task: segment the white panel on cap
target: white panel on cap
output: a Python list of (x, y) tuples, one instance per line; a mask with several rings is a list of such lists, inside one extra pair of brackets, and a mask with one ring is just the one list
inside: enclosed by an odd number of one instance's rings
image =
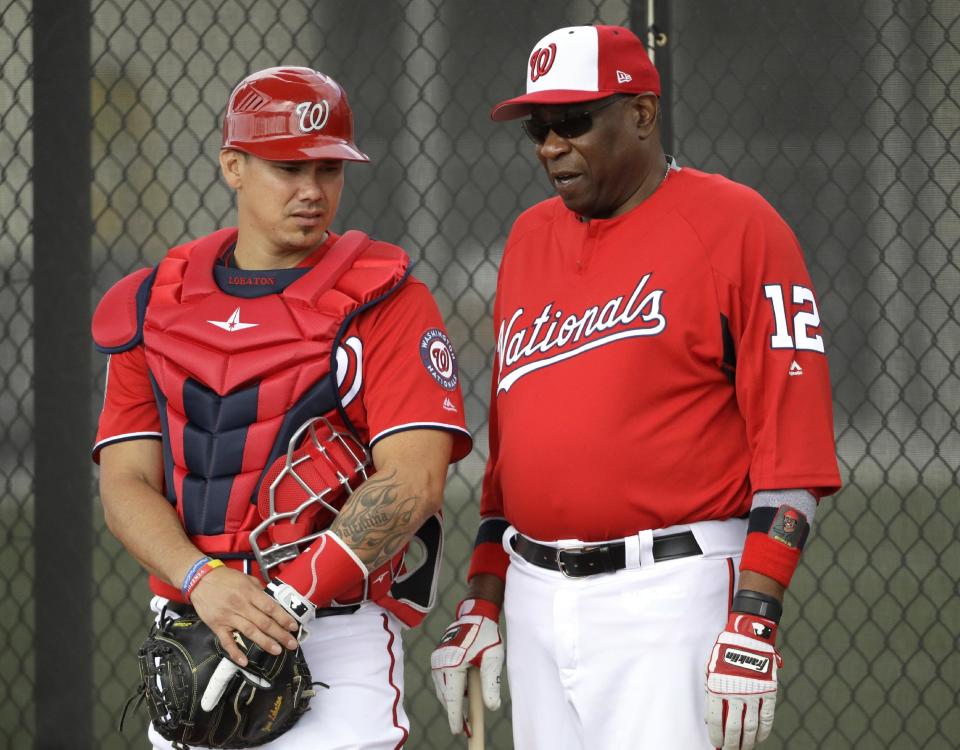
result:
[[(559, 29), (545, 36), (531, 51), (527, 61), (527, 73), (526, 77), (528, 94), (547, 90), (577, 90), (598, 92), (598, 32), (594, 26), (578, 26)], [(532, 73), (530, 61), (536, 50), (549, 50), (550, 44), (556, 44), (556, 51), (549, 69), (535, 81), (531, 81)]]

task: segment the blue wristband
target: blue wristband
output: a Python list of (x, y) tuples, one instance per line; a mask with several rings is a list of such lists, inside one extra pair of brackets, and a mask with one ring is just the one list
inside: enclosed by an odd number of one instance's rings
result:
[(189, 570), (187, 573), (181, 586), (181, 592), (186, 598), (188, 594), (188, 588), (195, 574), (205, 565), (211, 561), (211, 557), (205, 556), (197, 560)]

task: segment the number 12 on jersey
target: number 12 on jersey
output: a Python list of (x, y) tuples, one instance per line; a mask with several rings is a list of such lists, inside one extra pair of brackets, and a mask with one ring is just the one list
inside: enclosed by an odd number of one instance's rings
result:
[(809, 330), (819, 328), (821, 323), (813, 291), (805, 286), (792, 285), (792, 301), (794, 306), (804, 306), (809, 302), (810, 310), (798, 309), (793, 316), (793, 337), (790, 333), (783, 286), (779, 284), (767, 284), (763, 286), (765, 295), (772, 303), (775, 331), (771, 338), (771, 349), (789, 349), (814, 351), (824, 353), (823, 341), (821, 335), (809, 336)]

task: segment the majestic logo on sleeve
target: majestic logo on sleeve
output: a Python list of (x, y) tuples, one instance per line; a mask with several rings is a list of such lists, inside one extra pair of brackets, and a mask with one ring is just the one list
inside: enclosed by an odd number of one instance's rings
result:
[(421, 360), (424, 366), (433, 379), (445, 389), (451, 391), (456, 388), (458, 377), (456, 356), (452, 345), (445, 333), (438, 328), (428, 329), (422, 336), (419, 346)]
[(636, 337), (656, 336), (666, 328), (666, 320), (660, 309), (664, 290), (646, 291), (652, 275), (648, 273), (639, 280), (629, 297), (618, 296), (603, 303), (589, 307), (580, 313), (566, 313), (549, 302), (528, 325), (521, 325), (526, 310), (520, 307), (507, 319), (501, 321), (498, 338), (497, 350), (500, 369), (497, 392), (507, 392), (519, 379), (537, 370), (551, 366), (613, 342)]

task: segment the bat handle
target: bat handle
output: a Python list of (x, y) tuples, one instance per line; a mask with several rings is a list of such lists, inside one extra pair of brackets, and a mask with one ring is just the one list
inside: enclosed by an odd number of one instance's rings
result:
[(480, 672), (476, 667), (469, 667), (468, 672), (468, 687), (467, 685), (470, 733), (467, 746), (468, 750), (484, 750), (485, 745), (484, 734), (484, 707), (482, 695)]

